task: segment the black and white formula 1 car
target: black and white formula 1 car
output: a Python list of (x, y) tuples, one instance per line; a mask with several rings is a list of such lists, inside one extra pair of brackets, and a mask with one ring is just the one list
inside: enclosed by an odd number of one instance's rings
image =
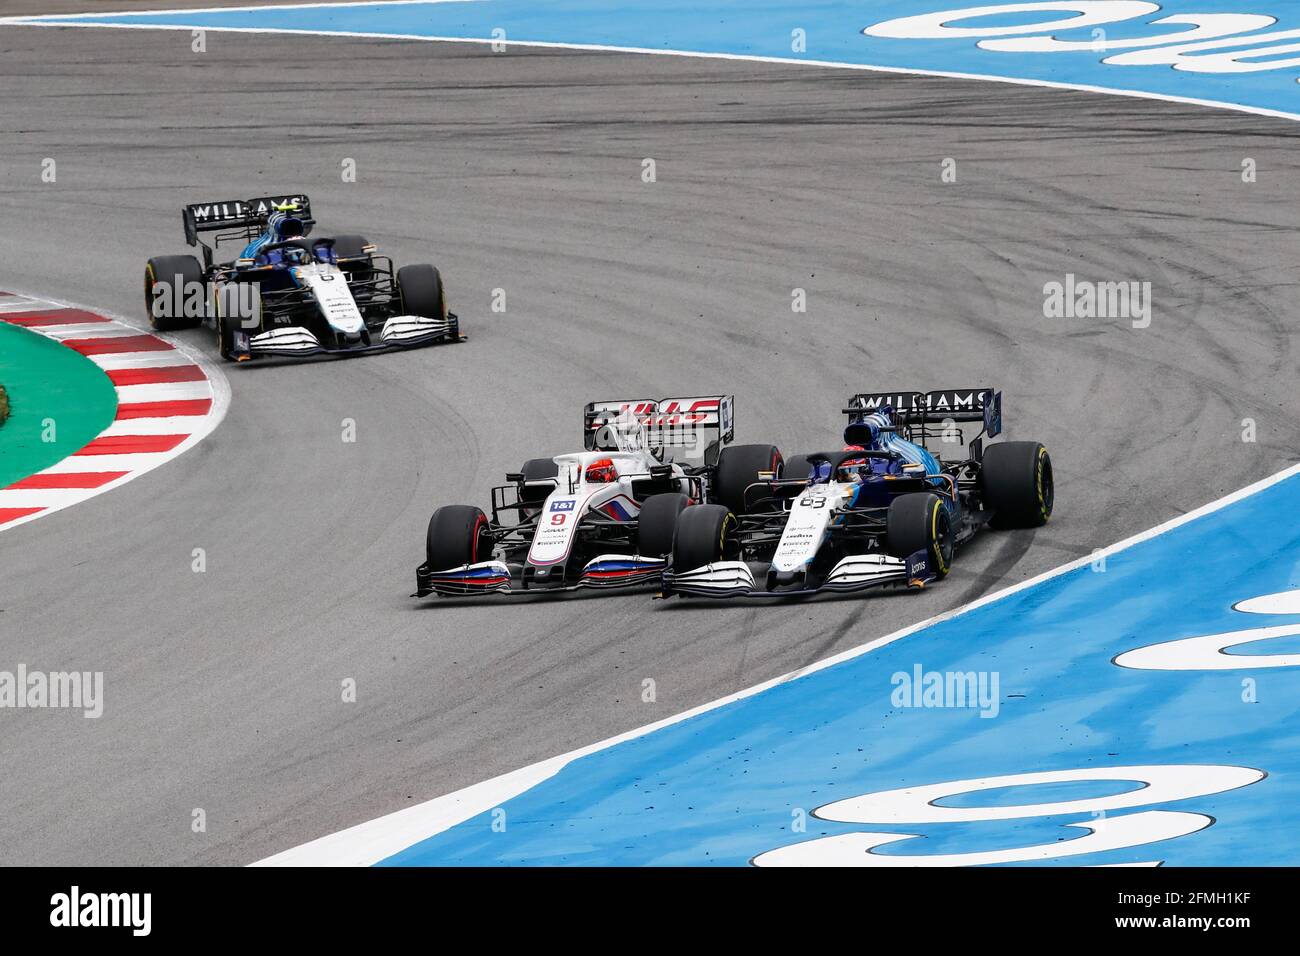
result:
[(728, 501), (740, 504), (746, 487), (780, 472), (781, 455), (772, 445), (731, 445), (734, 435), (733, 399), (730, 395), (661, 400), (599, 402), (586, 405), (584, 451), (529, 461), (492, 492), (491, 517), (475, 506), (446, 506), (436, 509), (428, 525), (425, 562), (417, 568), (417, 595), (515, 594), (659, 584), (671, 548), (677, 515), (697, 501)]
[[(1044, 446), (1036, 442), (986, 442), (1001, 433), (1001, 393), (990, 389), (854, 394), (844, 411), (849, 417), (843, 450), (796, 456), (786, 461), (780, 475), (758, 481), (744, 492), (740, 506), (708, 503), (685, 508), (676, 521), (672, 561), (663, 576), (663, 593), (707, 597), (776, 596), (897, 586), (921, 587), (948, 574), (955, 549), (985, 526), (1024, 528), (1043, 525), (1053, 512), (1054, 488), (1051, 460)], [(953, 459), (940, 459), (930, 450), (936, 443), (961, 450)], [(967, 438), (966, 429), (978, 422), (978, 433)]]
[[(296, 195), (187, 205), (183, 211), (184, 234), (189, 245), (202, 248), (203, 263), (190, 254), (149, 258), (144, 281), (146, 307), (153, 326), (162, 331), (194, 326), (204, 321), (216, 330), (221, 356), (237, 362), (263, 356), (345, 355), (463, 340), (456, 315), (448, 311), (441, 274), (431, 264), (410, 265), (394, 270), (392, 261), (360, 234), (309, 238), (313, 224), (308, 196)], [(223, 262), (214, 262), (218, 246), (231, 242), (241, 244), (240, 254)], [(204, 233), (216, 233), (211, 245), (201, 239)]]

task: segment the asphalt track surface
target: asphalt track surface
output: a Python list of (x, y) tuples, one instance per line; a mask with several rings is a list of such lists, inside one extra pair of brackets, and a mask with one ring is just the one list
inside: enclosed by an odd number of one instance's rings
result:
[[(311, 194), (322, 232), (364, 230), (399, 262), (436, 261), (471, 340), (462, 345), (353, 360), (229, 368), (233, 400), (226, 422), (194, 451), (114, 492), (0, 535), (0, 668), (104, 670), (105, 716), (26, 711), (0, 712), (0, 863), (241, 863), (697, 705), (828, 656), (1073, 559), (1279, 470), (1300, 456), (1300, 398), (1295, 387), (1295, 127), (1278, 120), (1147, 101), (1007, 85), (672, 57), (514, 50), (494, 55), (485, 46), (209, 34), (207, 54), (192, 54), (188, 33), (14, 28), (0, 30), (4, 87), (0, 285), (137, 315), (145, 256), (181, 251), (181, 204), (302, 188)], [(1056, 462), (1058, 514), (1045, 530), (977, 538), (946, 581), (921, 593), (771, 605), (655, 602), (645, 594), (538, 601), (422, 602), (409, 598), (429, 513), (438, 503), (487, 503), (488, 488), (527, 458), (574, 449), (588, 399), (734, 392), (740, 441), (773, 441), (789, 453), (836, 445), (840, 402), (855, 389), (979, 385), (1003, 387), (1008, 437), (1044, 440)], [(1044, 319), (1042, 285), (1065, 277), (1152, 282), (1155, 318), (1143, 331), (1122, 320)], [(41, 158), (57, 159), (57, 183), (40, 183)], [(793, 288), (807, 289), (808, 314), (791, 313)], [(940, 183), (943, 158), (957, 160), (957, 183)], [(357, 160), (357, 183), (339, 181), (343, 158)], [(506, 289), (507, 313), (488, 311), (494, 288)], [(1256, 419), (1259, 441), (1241, 442), (1242, 419)], [(1257, 161), (1258, 182), (1241, 182), (1242, 158)], [(180, 336), (216, 354), (206, 329)], [(644, 157), (657, 160), (657, 183), (640, 181)], [(657, 702), (641, 702), (642, 679), (656, 681)], [(206, 549), (206, 573), (191, 570), (193, 548)], [(193, 809), (206, 811), (207, 832), (191, 832)], [(357, 681), (357, 702), (340, 701), (346, 678)], [(356, 443), (342, 442), (343, 420), (356, 420)]]

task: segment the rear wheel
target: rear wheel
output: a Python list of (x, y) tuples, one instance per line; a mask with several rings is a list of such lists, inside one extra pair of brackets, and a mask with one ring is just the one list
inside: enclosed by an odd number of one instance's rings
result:
[(487, 517), (481, 509), (471, 506), (455, 505), (439, 507), (429, 521), (426, 543), (426, 555), (430, 571), (440, 571), (491, 560), (494, 544)]
[(784, 462), (782, 474), (783, 480), (807, 480), (812, 477), (813, 467), (808, 454), (799, 454), (791, 457)]
[(364, 258), (368, 261), (371, 255), (364, 250), (370, 243), (364, 236), (356, 234), (345, 234), (334, 237), (333, 250), (336, 259), (357, 259)]
[(537, 485), (529, 486), (527, 482), (555, 479), (558, 475), (558, 464), (550, 457), (526, 460), (520, 471), (524, 479), (519, 488), (520, 501), (539, 507), (554, 490), (552, 485)]
[[(153, 329), (167, 331), (197, 326), (203, 318), (202, 312), (206, 304), (206, 294), (203, 290), (203, 272), (197, 258), (187, 255), (151, 257), (147, 262), (144, 279), (144, 291), (146, 312)], [(202, 294), (196, 295), (189, 311), (196, 314), (187, 314), (186, 305), (196, 287)], [(162, 287), (155, 293), (155, 286)]]
[(895, 557), (904, 559), (919, 551), (924, 551), (931, 569), (937, 578), (943, 578), (950, 569), (954, 543), (950, 519), (947, 510), (938, 496), (927, 492), (918, 492), (898, 496), (890, 503), (887, 514), (886, 542), (890, 553)]
[(521, 471), (525, 481), (552, 479), (558, 476), (559, 467), (553, 458), (534, 458), (526, 461), (522, 466)]
[(993, 512), (993, 525), (1002, 528), (1025, 528), (1043, 526), (1050, 517), (1054, 503), (1054, 483), (1050, 457), (1042, 444), (1035, 442), (1002, 442), (990, 446), (984, 450), (979, 480), (984, 506)]
[(781, 475), (783, 461), (780, 451), (773, 445), (737, 445), (724, 448), (720, 454), (716, 474), (715, 501), (737, 514), (747, 513), (747, 505), (766, 494), (756, 491), (750, 493), (747, 501), (746, 488), (761, 480), (760, 473), (769, 473), (776, 478)]
[(402, 314), (440, 320), (447, 319), (447, 311), (442, 281), (438, 270), (428, 264), (407, 265), (397, 270), (396, 282)]
[[(366, 237), (356, 234), (335, 235), (332, 250), (338, 266), (347, 277), (350, 283), (362, 283), (367, 282), (375, 277), (372, 252), (365, 251), (370, 244)], [(362, 299), (369, 298), (367, 293)]]
[(725, 505), (706, 504), (687, 507), (678, 515), (673, 544), (673, 568), (680, 573), (723, 560), (738, 560), (740, 556), (738, 533), (738, 522), (734, 514)]
[(638, 517), (638, 554), (643, 557), (663, 558), (672, 555), (675, 526), (679, 516), (687, 506), (690, 499), (683, 493), (665, 493), (651, 496), (644, 503)]

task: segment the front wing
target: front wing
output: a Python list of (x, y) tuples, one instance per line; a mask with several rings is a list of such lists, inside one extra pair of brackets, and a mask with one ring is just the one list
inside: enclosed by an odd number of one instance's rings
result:
[(587, 562), (578, 581), (557, 586), (523, 587), (522, 575), (503, 562), (491, 561), (441, 570), (429, 569), (427, 562), (417, 567), (417, 590), (413, 596), (422, 597), (432, 594), (443, 596), (457, 596), (492, 594), (512, 596), (562, 593), (587, 588), (607, 590), (640, 586), (659, 585), (666, 563), (665, 559), (621, 554), (599, 555)]
[(720, 598), (748, 596), (759, 597), (784, 597), (828, 592), (853, 592), (888, 586), (903, 586), (919, 588), (936, 579), (924, 551), (918, 551), (904, 559), (878, 553), (847, 556), (836, 564), (820, 583), (812, 586), (771, 591), (759, 585), (749, 564), (742, 561), (723, 561), (680, 572), (667, 568), (663, 574), (663, 593)]
[(237, 356), (253, 358), (271, 356), (304, 357), (315, 355), (356, 355), (443, 343), (465, 341), (465, 336), (460, 333), (457, 316), (450, 314), (447, 319), (431, 319), (415, 316), (395, 316), (388, 319), (376, 339), (367, 345), (343, 348), (324, 345), (308, 328), (300, 326), (286, 326), (273, 328), (247, 338), (244, 349), (235, 351)]

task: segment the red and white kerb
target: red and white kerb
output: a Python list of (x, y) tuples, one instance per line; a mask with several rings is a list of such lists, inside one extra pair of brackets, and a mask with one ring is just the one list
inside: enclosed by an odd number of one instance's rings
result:
[(84, 355), (101, 368), (116, 388), (118, 404), (115, 420), (80, 450), (42, 471), (0, 489), (0, 530), (5, 530), (85, 500), (137, 477), (186, 451), (213, 430), (225, 412), (227, 393), (224, 380), (201, 359), (166, 339), (95, 312), (7, 292), (0, 292), (0, 320), (47, 336)]

